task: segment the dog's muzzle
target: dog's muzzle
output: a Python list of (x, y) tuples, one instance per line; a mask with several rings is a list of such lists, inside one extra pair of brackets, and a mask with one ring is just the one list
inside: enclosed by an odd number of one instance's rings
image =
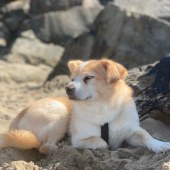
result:
[(71, 84), (68, 84), (65, 88), (65, 90), (69, 98), (69, 99), (79, 101), (83, 101), (93, 99), (91, 98), (93, 97), (89, 96), (83, 99), (79, 98), (76, 94), (76, 89), (74, 85), (70, 83)]
[(75, 99), (75, 87), (71, 84), (70, 84), (66, 86), (65, 89), (65, 90), (67, 94), (70, 99)]
[(72, 85), (67, 85), (65, 89), (68, 96), (69, 95), (73, 95), (75, 92), (75, 87)]

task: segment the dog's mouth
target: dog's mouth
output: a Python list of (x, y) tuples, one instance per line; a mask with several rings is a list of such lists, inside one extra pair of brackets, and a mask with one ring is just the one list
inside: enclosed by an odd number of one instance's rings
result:
[(80, 98), (74, 95), (68, 95), (68, 96), (70, 100), (81, 101), (85, 101), (93, 99), (92, 98), (92, 96), (89, 96), (83, 99)]

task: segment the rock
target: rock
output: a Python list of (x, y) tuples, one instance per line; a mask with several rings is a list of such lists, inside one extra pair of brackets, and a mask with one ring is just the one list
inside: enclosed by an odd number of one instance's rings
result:
[(14, 39), (23, 20), (27, 17), (29, 6), (28, 4), (29, 0), (24, 0), (20, 1), (2, 1), (3, 5), (0, 5), (0, 52), (1, 58), (4, 58), (4, 56), (8, 51), (10, 49), (8, 49), (11, 44), (12, 41), (14, 41)]
[(63, 45), (67, 44), (67, 42), (74, 38), (75, 38), (84, 33), (89, 31), (90, 28), (94, 20), (103, 7), (99, 4), (97, 0), (95, 1), (91, 1), (85, 0), (90, 3), (85, 3), (81, 6), (74, 7), (65, 11), (48, 12), (48, 13), (35, 17), (27, 21), (25, 21), (25, 27), (33, 29), (37, 37), (41, 40), (45, 42), (53, 42), (57, 44)]
[(0, 47), (6, 47), (8, 42), (11, 35), (9, 29), (3, 24), (5, 23), (0, 22)]
[(93, 47), (93, 51), (91, 55), (97, 58), (104, 56), (114, 59), (125, 65), (126, 67), (131, 68), (141, 65), (148, 64), (160, 59), (160, 57), (165, 55), (169, 52), (170, 38), (166, 35), (170, 35), (170, 24), (155, 18), (141, 14), (136, 13), (132, 13), (126, 10), (124, 10), (116, 6), (112, 5), (107, 5), (104, 10), (100, 13), (95, 22), (94, 26), (94, 30), (96, 33), (95, 43)]
[[(35, 15), (40, 14), (46, 13), (50, 11), (63, 10), (69, 9), (71, 7), (75, 6), (80, 5), (82, 4), (82, 0), (56, 0), (58, 1), (52, 0), (31, 0), (30, 3), (30, 10), (31, 14)], [(36, 7), (38, 6), (39, 8)]]
[[(170, 42), (170, 37), (167, 35), (170, 35), (170, 24), (161, 20), (148, 16), (137, 13), (133, 13), (119, 8), (119, 7), (109, 4), (100, 13), (97, 17), (93, 26), (89, 32), (85, 34), (86, 38), (81, 35), (76, 38), (69, 43), (61, 60), (50, 75), (48, 80), (52, 79), (55, 75), (64, 74), (69, 74), (66, 65), (67, 61), (69, 60), (78, 58), (84, 60), (96, 58), (98, 59), (103, 57), (110, 58), (119, 62), (126, 66), (128, 68), (132, 68), (154, 62), (158, 60), (169, 52)], [(80, 49), (79, 44), (84, 41), (86, 40)], [(85, 42), (91, 42), (86, 44), (88, 44), (88, 49)], [(77, 58), (77, 54), (79, 55)]]
[(11, 0), (1, 0), (0, 3), (0, 7), (4, 6), (4, 5), (10, 1)]
[(64, 54), (59, 62), (56, 66), (48, 76), (47, 81), (53, 80), (52, 79), (56, 76), (61, 74), (65, 74), (68, 73), (67, 62), (72, 59), (78, 59), (83, 58), (83, 60), (87, 60), (90, 59), (90, 55), (93, 49), (92, 50), (93, 46), (95, 40), (93, 34), (89, 34), (85, 33), (86, 34), (83, 34), (78, 38), (73, 39), (73, 40), (66, 45)]
[(141, 119), (142, 120), (150, 116), (163, 122), (169, 125), (170, 125), (170, 95), (169, 97), (170, 91), (170, 86), (169, 88), (170, 78), (169, 74), (170, 72), (170, 57), (166, 57), (156, 64), (144, 66), (137, 69), (133, 69), (129, 72), (129, 76), (127, 79), (128, 84), (132, 86), (134, 88), (135, 92), (135, 98), (137, 106)]
[[(51, 68), (47, 66), (44, 65), (34, 66), (26, 64), (19, 63), (13, 64), (15, 63), (7, 63), (3, 61), (0, 61), (0, 82), (3, 83), (23, 83), (34, 82), (38, 84), (43, 84), (44, 81), (51, 70)], [(5, 70), (7, 71), (4, 71)]]
[(134, 91), (134, 96), (136, 96), (142, 93), (142, 91), (146, 89), (147, 88), (152, 85), (155, 80), (155, 77), (154, 76), (150, 76), (146, 74), (159, 62), (157, 60), (157, 62), (139, 67), (133, 68), (135, 69), (130, 69), (128, 72), (128, 77), (126, 79), (127, 83), (131, 86), (133, 87)]
[(106, 5), (111, 2), (113, 2), (113, 0), (100, 0), (100, 2), (102, 5)]
[(155, 17), (164, 19), (170, 21), (170, 1), (168, 0), (151, 0), (147, 1), (137, 0), (114, 0), (114, 4), (118, 5), (120, 7), (136, 12), (141, 12), (139, 13), (150, 15)]
[(10, 31), (14, 33), (14, 32), (18, 31), (19, 28), (23, 20), (28, 17), (29, 4), (29, 0), (23, 0), (21, 1), (14, 1), (6, 4), (6, 5), (1, 8), (2, 16), (1, 20), (3, 21)]
[(4, 13), (10, 13), (12, 11), (22, 10), (26, 13), (28, 13), (29, 9), (29, 0), (25, 0), (19, 1), (21, 0), (11, 1), (9, 0), (8, 3), (7, 2), (5, 6), (2, 6), (1, 11)]
[(8, 57), (7, 55), (7, 61), (11, 62), (12, 63), (24, 63), (22, 62), (28, 63), (34, 65), (44, 64), (50, 66), (55, 66), (61, 58), (62, 55), (64, 50), (63, 47), (52, 44), (46, 44), (37, 39), (33, 32), (30, 30), (29, 30), (21, 33), (20, 37), (17, 38), (13, 44), (12, 48), (11, 49), (11, 53)]

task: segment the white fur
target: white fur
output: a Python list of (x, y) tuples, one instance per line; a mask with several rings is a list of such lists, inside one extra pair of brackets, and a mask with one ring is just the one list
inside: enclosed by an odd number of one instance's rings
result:
[(84, 79), (85, 75), (83, 76), (79, 76), (75, 78), (73, 82), (70, 83), (70, 85), (72, 84), (75, 88), (76, 89), (75, 94), (76, 98), (82, 100), (84, 100), (88, 98), (94, 98), (95, 96), (95, 94), (92, 88), (90, 87), (92, 86), (87, 86), (83, 81), (83, 77)]
[[(72, 117), (70, 128), (72, 146), (80, 148), (88, 148), (92, 149), (101, 148), (106, 148), (108, 147), (105, 141), (100, 138), (101, 134), (101, 125), (102, 125), (108, 122), (109, 124), (109, 146), (113, 149), (118, 148), (125, 139), (130, 144), (134, 146), (143, 146), (155, 152), (163, 152), (170, 149), (170, 142), (162, 142), (153, 138), (143, 129), (139, 127), (139, 120), (135, 105), (133, 101), (131, 103), (124, 107), (120, 110), (115, 110), (115, 106), (109, 108), (106, 103), (99, 103), (95, 105), (85, 105), (75, 102), (73, 118)], [(89, 142), (88, 138), (96, 137), (99, 139), (94, 142)], [(143, 133), (143, 136), (138, 135), (138, 131)], [(133, 134), (137, 133), (136, 136)], [(85, 143), (85, 138), (87, 140)]]

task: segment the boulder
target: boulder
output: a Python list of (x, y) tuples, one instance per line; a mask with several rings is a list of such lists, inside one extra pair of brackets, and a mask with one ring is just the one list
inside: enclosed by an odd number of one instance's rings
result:
[[(88, 33), (86, 33), (86, 38), (84, 38), (82, 34), (76, 38), (69, 43), (61, 60), (56, 66), (50, 76), (49, 80), (53, 78), (51, 75), (62, 74), (67, 74), (68, 72), (66, 65), (67, 61), (73, 59), (77, 58), (76, 51), (79, 55), (79, 59), (85, 60), (87, 59), (100, 58), (105, 57), (113, 59), (123, 64), (128, 68), (132, 68), (154, 62), (158, 60), (163, 56), (167, 55), (169, 51), (170, 43), (170, 24), (162, 20), (154, 18), (150, 16), (124, 10), (112, 4), (108, 4), (100, 13), (97, 17), (93, 25)], [(86, 39), (86, 42), (91, 41), (88, 45), (88, 52), (85, 44), (79, 49), (79, 43)]]
[(33, 31), (29, 30), (22, 32), (20, 36), (16, 39), (11, 48), (10, 54), (7, 57), (7, 61), (11, 62), (12, 63), (24, 63), (22, 62), (28, 63), (34, 65), (44, 64), (50, 66), (55, 66), (61, 58), (62, 55), (64, 51), (64, 48), (60, 46), (52, 44), (46, 44), (42, 42), (34, 35)]
[(9, 30), (2, 21), (1, 23), (0, 21), (0, 47), (6, 47), (9, 39), (11, 35)]
[(170, 1), (168, 0), (151, 0), (147, 1), (139, 0), (114, 0), (114, 4), (118, 5), (120, 7), (136, 12), (141, 12), (139, 13), (150, 15), (155, 17), (164, 19), (168, 21), (170, 21)]
[(68, 74), (68, 71), (67, 62), (72, 59), (80, 59), (87, 60), (91, 58), (90, 55), (92, 51), (93, 46), (95, 39), (94, 35), (92, 34), (84, 33), (86, 34), (83, 34), (77, 38), (74, 39), (66, 45), (65, 50), (61, 59), (48, 76), (47, 81), (53, 80), (52, 79), (56, 76), (62, 74)]
[[(37, 15), (45, 13), (52, 11), (62, 10), (66, 10), (70, 8), (75, 6), (79, 6), (82, 5), (83, 1), (84, 0), (56, 0), (58, 1), (52, 0), (31, 0), (30, 3), (30, 13), (34, 15)], [(100, 2), (102, 5), (106, 5), (107, 3), (113, 1), (111, 0), (100, 0)], [(36, 7), (38, 6), (39, 8)]]
[(31, 29), (33, 29), (37, 37), (41, 40), (48, 43), (51, 42), (62, 45), (64, 45), (71, 40), (86, 32), (88, 32), (94, 20), (98, 14), (103, 8), (99, 3), (97, 0), (93, 1), (85, 0), (88, 2), (84, 2), (82, 6), (79, 6), (71, 8), (65, 11), (57, 11), (49, 12), (32, 18), (24, 22), (24, 27)]
[(2, 5), (0, 3), (0, 53), (1, 57), (0, 58), (4, 58), (4, 55), (8, 52), (8, 48), (11, 44), (12, 40), (13, 42), (14, 40), (19, 28), (20, 28), (22, 22), (26, 17), (27, 19), (29, 6), (28, 4), (29, 0), (16, 1), (12, 1), (12, 3), (10, 0), (8, 1), (4, 1), (0, 2)]
[(10, 1), (11, 0), (1, 0), (0, 3), (0, 7), (4, 6), (4, 5)]
[(1, 19), (3, 21), (10, 31), (14, 33), (14, 32), (18, 31), (19, 27), (20, 27), (23, 20), (28, 17), (29, 5), (29, 0), (24, 0), (20, 1), (13, 1), (8, 3), (4, 6), (1, 9), (2, 16)]
[(96, 33), (95, 42), (91, 56), (96, 57), (100, 57), (105, 56), (116, 60), (125, 65), (126, 67), (131, 68), (142, 65), (150, 63), (160, 59), (160, 56), (165, 56), (169, 52), (170, 42), (170, 37), (167, 35), (170, 35), (170, 24), (158, 19), (143, 14), (135, 13), (125, 10), (113, 5), (107, 5), (103, 11), (99, 15), (96, 20), (94, 25), (94, 29)]
[(135, 90), (134, 97), (135, 95), (135, 100), (137, 105), (137, 109), (139, 113), (141, 121), (149, 117), (160, 120), (170, 126), (170, 85), (169, 87), (170, 81), (170, 75), (169, 77), (170, 69), (170, 57), (166, 57), (161, 60), (161, 61), (151, 65), (148, 65), (133, 69), (129, 71), (129, 75), (127, 79), (128, 84)]
[[(3, 83), (18, 83), (16, 84), (32, 82), (36, 83), (40, 85), (42, 85), (45, 80), (47, 75), (48, 75), (52, 68), (44, 65), (34, 66), (28, 64), (16, 63), (10, 63), (12, 64), (2, 61), (0, 61), (0, 82)], [(5, 70), (7, 71), (4, 71)]]
[(30, 13), (34, 15), (46, 13), (51, 11), (64, 10), (68, 9), (74, 6), (80, 5), (82, 4), (82, 0), (56, 0), (58, 1), (52, 0), (31, 0), (30, 3)]
[(111, 2), (113, 2), (113, 0), (100, 0), (100, 2), (102, 5), (106, 5)]

